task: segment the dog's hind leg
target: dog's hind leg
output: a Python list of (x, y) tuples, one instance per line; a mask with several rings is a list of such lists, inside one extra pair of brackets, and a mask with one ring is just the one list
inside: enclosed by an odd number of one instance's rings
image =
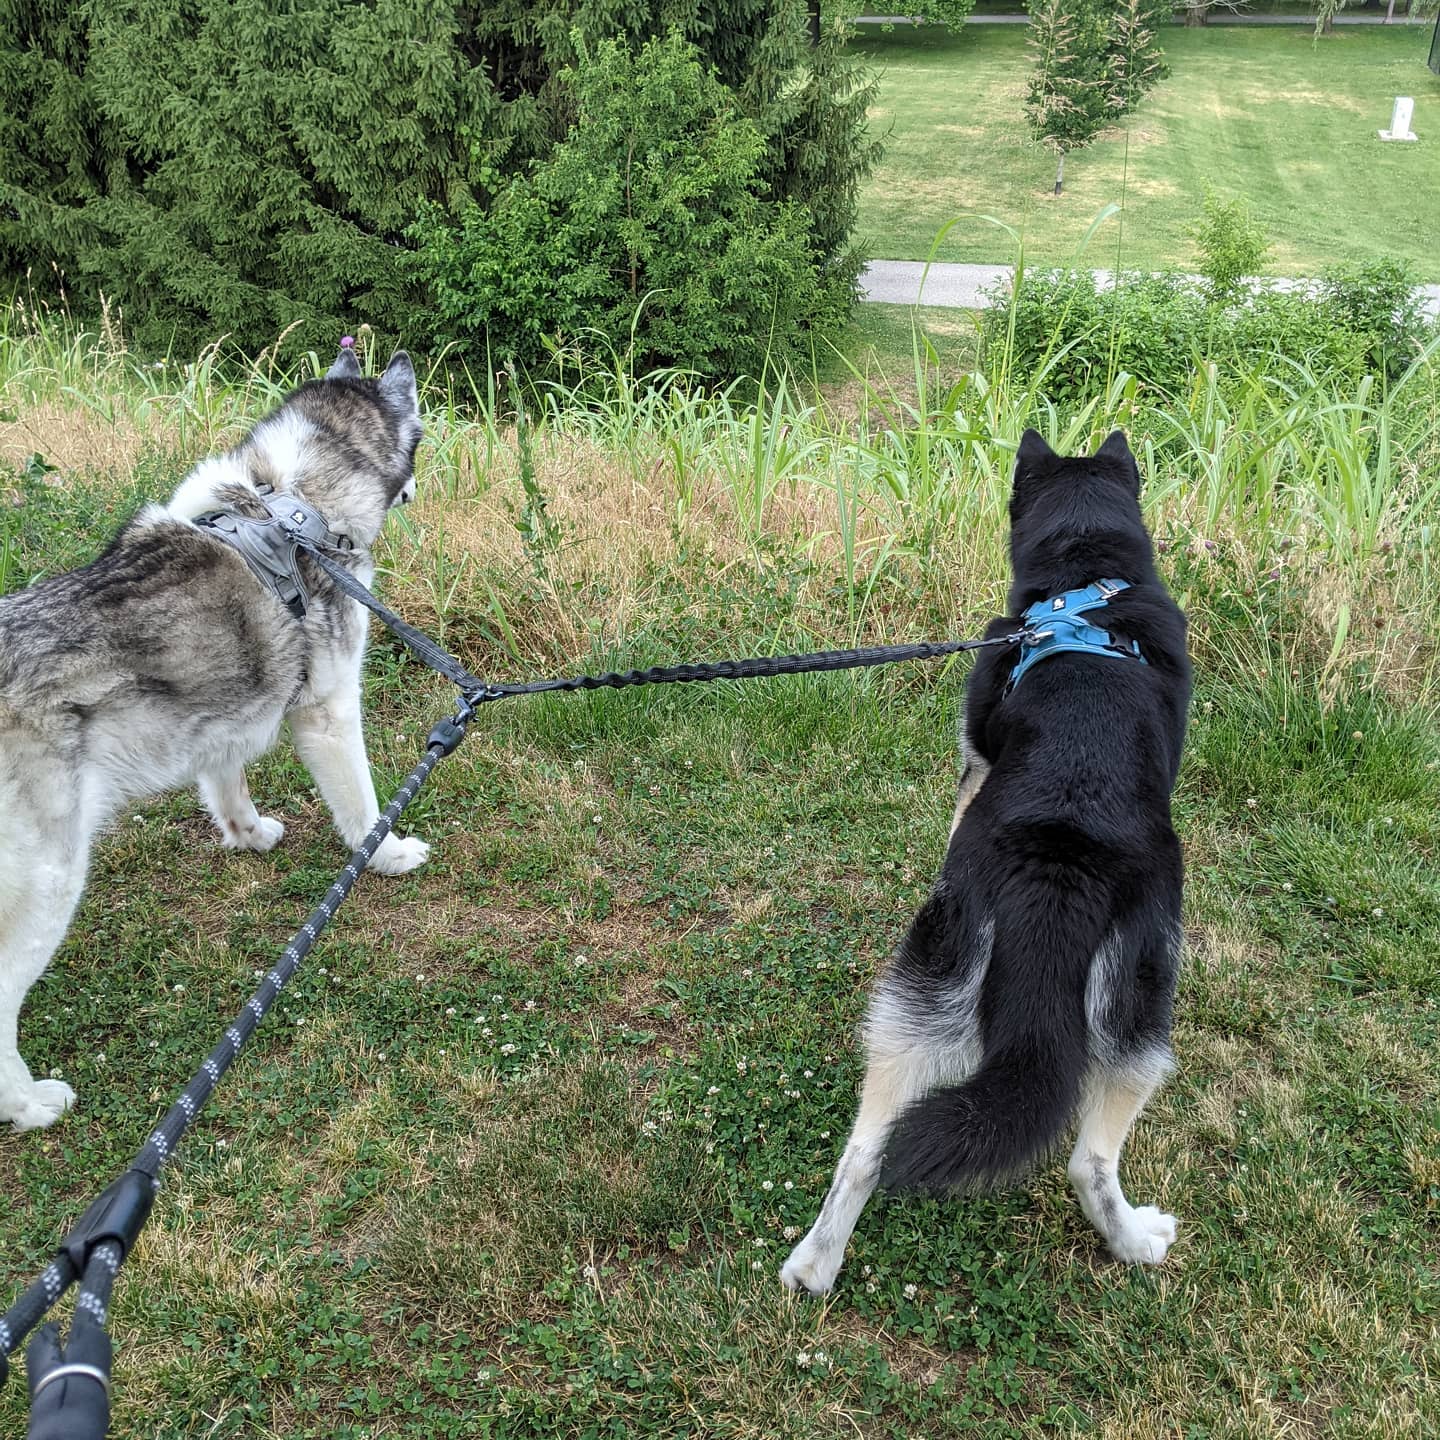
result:
[(1167, 1051), (1155, 1051), (1145, 1060), (1129, 1063), (1124, 1069), (1096, 1069), (1090, 1077), (1078, 1137), (1067, 1170), (1082, 1210), (1118, 1258), (1131, 1263), (1159, 1264), (1163, 1260), (1176, 1235), (1176, 1219), (1153, 1206), (1132, 1207), (1121, 1189), (1118, 1177), (1119, 1154), (1132, 1126), (1149, 1099), (1173, 1067)]
[(891, 1127), (899, 1114), (928, 1088), (929, 1068), (920, 1054), (899, 1054), (871, 1060), (866, 1072), (858, 1116), (817, 1220), (783, 1265), (780, 1278), (788, 1288), (818, 1295), (829, 1292), (841, 1266), (848, 1241), (861, 1214), (878, 1183), (884, 1150)]
[(990, 765), (971, 745), (967, 737), (962, 736), (961, 748), (965, 766), (959, 785), (956, 805), (948, 838), (953, 838), (966, 811), (980, 790), (989, 774)]
[(231, 769), (214, 771), (200, 776), (199, 795), (220, 830), (224, 846), (262, 852), (270, 850), (284, 835), (284, 824), (277, 819), (259, 815), (250, 796), (243, 767), (238, 765)]
[(34, 1078), (18, 1050), (18, 1020), (26, 994), (43, 973), (64, 936), (83, 889), (89, 848), (73, 834), (52, 837), (38, 825), (7, 826), (6, 840), (19, 839), (21, 843), (7, 847), (6, 868), (0, 879), (0, 1122), (9, 1120), (18, 1131), (50, 1126), (75, 1100), (74, 1090), (60, 1080)]
[(879, 1181), (881, 1165), (891, 1129), (903, 1110), (934, 1088), (965, 1078), (978, 1062), (978, 1049), (950, 1030), (936, 1030), (934, 1008), (906, 995), (893, 971), (879, 983), (866, 1022), (868, 1061), (857, 1118), (816, 1223), (791, 1253), (780, 1273), (786, 1287), (822, 1295), (832, 1287), (853, 1229)]

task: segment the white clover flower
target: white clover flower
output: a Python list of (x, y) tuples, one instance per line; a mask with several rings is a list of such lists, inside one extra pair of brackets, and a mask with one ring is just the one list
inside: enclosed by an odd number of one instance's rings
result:
[(782, 1234), (785, 1240), (792, 1241), (798, 1238), (801, 1232), (800, 1227), (793, 1225), (784, 1227)]
[(524, 1008), (527, 1012), (535, 1010), (537, 1002), (533, 999), (531, 999), (526, 1001)]
[(773, 1182), (767, 1179), (768, 1180), (763, 1181), (761, 1187), (763, 1191), (768, 1192), (773, 1190)]
[(793, 1191), (794, 1187), (794, 1183), (788, 1180), (784, 1182), (783, 1187), (785, 1191)]
[(918, 1287), (912, 1283), (907, 1283), (903, 1288), (902, 1292), (905, 1298), (911, 1300), (915, 1299), (918, 1292)]
[(508, 1043), (500, 1046), (500, 1053), (507, 1056), (515, 1053), (518, 1047), (512, 1043)]
[(453, 1017), (456, 1012), (455, 1007), (451, 1006), (446, 1008), (445, 1013), (447, 1017)]
[(763, 1269), (763, 1262), (756, 1260), (751, 1262), (751, 1266), (750, 1267), (752, 1271), (759, 1271)]

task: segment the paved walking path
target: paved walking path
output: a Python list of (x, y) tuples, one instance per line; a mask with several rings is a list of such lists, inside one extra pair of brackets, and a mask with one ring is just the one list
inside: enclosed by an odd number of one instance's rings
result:
[[(876, 303), (974, 309), (985, 308), (988, 302), (983, 292), (1009, 280), (1011, 266), (938, 262), (931, 265), (926, 275), (924, 262), (904, 260), (876, 260), (867, 265), (860, 278), (862, 299)], [(1419, 287), (1426, 313), (1433, 317), (1440, 316), (1440, 285), (1432, 284)], [(1265, 283), (1280, 290), (1305, 285), (1307, 281), (1281, 278), (1266, 279)], [(1097, 269), (1094, 273), (1102, 287), (1111, 283), (1111, 272)], [(1196, 283), (1200, 283), (1200, 276), (1190, 276)]]

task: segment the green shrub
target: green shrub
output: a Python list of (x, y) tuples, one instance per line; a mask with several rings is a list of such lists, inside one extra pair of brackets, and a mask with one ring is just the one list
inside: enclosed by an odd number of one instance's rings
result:
[(1270, 248), (1263, 230), (1251, 217), (1247, 205), (1240, 199), (1223, 200), (1207, 186), (1204, 196), (1202, 218), (1191, 229), (1199, 250), (1201, 272), (1209, 282), (1211, 298), (1221, 304), (1238, 296), (1243, 279), (1258, 273)]
[(1188, 390), (1201, 363), (1212, 361), (1233, 381), (1258, 372), (1285, 377), (1288, 361), (1324, 378), (1400, 372), (1431, 333), (1404, 270), (1373, 263), (1296, 291), (1240, 290), (1226, 303), (1210, 301), (1204, 291), (1179, 275), (1123, 275), (1115, 289), (1100, 290), (1089, 271), (1046, 270), (1026, 272), (1018, 294), (996, 293), (982, 321), (982, 351), (991, 370), (1004, 361), (1014, 374), (1035, 379), (1039, 389), (1056, 403), (1075, 404), (1103, 391), (1108, 378), (1119, 372), (1132, 373), (1145, 388), (1175, 395)]
[(501, 188), (489, 205), (469, 205), (454, 223), (435, 206), (425, 210), (410, 233), (418, 245), (417, 270), (434, 299), (448, 337), (499, 360), (510, 355), (527, 368), (539, 367), (557, 347), (630, 352), (636, 369), (679, 364), (709, 376), (758, 374), (767, 354), (784, 355), (809, 326), (837, 321), (850, 306), (853, 270), (821, 277), (812, 257), (807, 217), (795, 203), (767, 198), (761, 172), (764, 138), (692, 46), (676, 33), (633, 52), (611, 41), (580, 53), (580, 65), (563, 72), (576, 121), (548, 158)]
[(1382, 258), (1329, 269), (1320, 286), (1320, 296), (1329, 314), (1363, 342), (1369, 367), (1393, 378), (1404, 371), (1431, 330), (1423, 313), (1414, 275), (1406, 262)]
[[(697, 45), (762, 143), (752, 171), (758, 193), (781, 214), (787, 201), (801, 212), (809, 255), (838, 295), (861, 263), (850, 242), (862, 179), (877, 152), (864, 127), (871, 90), (833, 35), (811, 48), (804, 0), (534, 0), (522, 4), (475, 5), (455, 0), (85, 0), (28, 0), (0, 9), (0, 284), (56, 291), (63, 271), (72, 306), (83, 315), (97, 313), (102, 292), (124, 312), (126, 331), (139, 348), (192, 350), (223, 331), (251, 352), (297, 321), (294, 348), (327, 345), (362, 322), (421, 347), (433, 332), (430, 300), (406, 254), (404, 231), (427, 205), (457, 215), (543, 164), (574, 124), (573, 88), (562, 74), (576, 58), (574, 26), (593, 44), (611, 38), (632, 49), (674, 25)], [(516, 232), (521, 218), (497, 220)]]

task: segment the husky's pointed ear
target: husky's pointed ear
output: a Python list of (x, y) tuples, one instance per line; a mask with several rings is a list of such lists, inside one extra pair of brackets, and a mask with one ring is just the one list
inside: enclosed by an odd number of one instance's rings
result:
[(353, 349), (347, 347), (340, 350), (335, 361), (326, 373), (325, 379), (360, 379), (362, 373)]
[(408, 354), (403, 349), (395, 352), (379, 380), (379, 392), (393, 410), (408, 414), (418, 412), (418, 399), (415, 373)]
[(1055, 463), (1059, 457), (1042, 436), (1032, 428), (1027, 428), (1021, 437), (1016, 455), (1016, 463), (1017, 473), (1022, 473), (1038, 466)]
[(1096, 458), (1104, 458), (1125, 461), (1134, 461), (1124, 431), (1115, 428), (1109, 435), (1096, 453)]

